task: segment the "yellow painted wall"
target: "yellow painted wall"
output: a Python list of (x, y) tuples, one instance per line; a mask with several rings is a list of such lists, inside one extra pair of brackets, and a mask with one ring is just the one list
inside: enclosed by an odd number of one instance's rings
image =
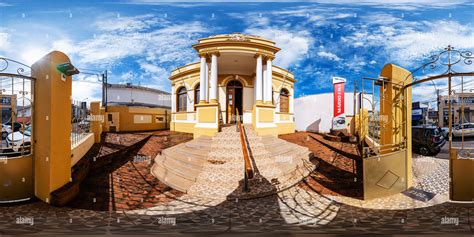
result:
[(282, 121), (290, 121), (292, 116), (289, 114), (283, 113), (279, 113), (279, 120)]
[(91, 112), (90, 125), (91, 131), (94, 135), (94, 142), (96, 143), (100, 143), (101, 139), (101, 135), (104, 125), (103, 125), (105, 121), (104, 113), (102, 112), (101, 114), (101, 111), (100, 102), (91, 102), (90, 104)]
[[(144, 108), (124, 106), (107, 106), (107, 113), (117, 113), (119, 117), (118, 121), (119, 125), (119, 132), (132, 131), (144, 131), (155, 130), (168, 129), (171, 118), (171, 113), (170, 109), (158, 108)], [(139, 121), (135, 119), (142, 117), (141, 116), (145, 119), (151, 116), (151, 123), (146, 123), (143, 121)], [(155, 117), (159, 117), (163, 118), (163, 122), (158, 122)], [(107, 120), (107, 114), (104, 119)]]
[(71, 112), (72, 77), (68, 76), (63, 82), (60, 72), (55, 68), (59, 64), (70, 62), (69, 58), (62, 52), (53, 51), (32, 65), (32, 77), (36, 78), (34, 93), (41, 96), (35, 96), (35, 107), (33, 132), (33, 136), (35, 141), (34, 148), (35, 176), (35, 195), (40, 199), (49, 203), (50, 197), (50, 193), (66, 184), (71, 179)]
[(259, 118), (258, 117), (258, 122), (265, 123), (270, 123), (274, 121), (274, 109), (272, 108), (259, 108), (258, 114)]
[(217, 121), (216, 122), (217, 107), (211, 107), (205, 108), (207, 107), (201, 107), (203, 108), (198, 108), (199, 112), (198, 113), (198, 122), (201, 123), (216, 123)]
[(174, 116), (176, 120), (187, 120), (187, 114), (189, 114), (185, 112), (183, 113), (178, 113), (180, 112), (174, 114), (176, 115)]
[(178, 123), (173, 123), (174, 128), (172, 129), (173, 131), (189, 133), (193, 133), (195, 125), (195, 123), (194, 122), (184, 123), (180, 122)]
[(277, 123), (276, 126), (277, 124), (278, 135), (285, 134), (294, 133), (295, 131), (295, 124), (293, 123)]

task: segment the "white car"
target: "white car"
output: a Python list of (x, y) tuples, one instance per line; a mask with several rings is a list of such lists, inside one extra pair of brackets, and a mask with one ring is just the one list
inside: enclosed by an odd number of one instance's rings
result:
[(6, 138), (8, 135), (9, 134), (13, 132), (10, 126), (5, 124), (2, 124), (2, 129), (1, 136), (2, 140)]
[[(19, 131), (12, 133), (9, 134), (6, 139), (8, 147), (12, 148), (15, 152), (19, 151), (21, 147), (31, 145), (31, 126), (29, 126), (23, 131)], [(28, 150), (28, 147), (24, 148)]]
[(455, 129), (453, 129), (452, 133), (454, 137), (461, 137), (463, 134), (464, 136), (465, 137), (470, 137), (474, 136), (474, 123), (465, 123), (465, 124), (457, 126)]

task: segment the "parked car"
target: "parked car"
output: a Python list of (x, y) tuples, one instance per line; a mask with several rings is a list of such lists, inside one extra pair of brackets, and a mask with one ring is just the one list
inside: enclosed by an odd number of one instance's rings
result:
[(8, 135), (6, 139), (8, 147), (10, 147), (13, 151), (17, 152), (24, 149), (29, 150), (29, 146), (31, 145), (31, 126), (27, 126), (24, 131), (20, 130), (21, 131), (14, 132)]
[(13, 132), (16, 132), (22, 130), (23, 126), (21, 123), (15, 122), (12, 124), (11, 122), (7, 122), (9, 123), (3, 124), (9, 126), (11, 129), (12, 127)]
[(447, 127), (441, 127), (439, 128), (440, 132), (445, 139), (448, 140), (449, 140), (449, 128)]
[(474, 136), (474, 123), (467, 123), (460, 125), (452, 130), (453, 137), (462, 137), (464, 134), (464, 137), (470, 137)]
[(1, 137), (3, 141), (8, 135), (9, 134), (13, 132), (10, 126), (5, 124), (2, 124), (2, 128)]
[(437, 155), (440, 151), (442, 147), (446, 142), (444, 137), (437, 126), (412, 126), (412, 139), (413, 151), (421, 155), (427, 156), (428, 155)]

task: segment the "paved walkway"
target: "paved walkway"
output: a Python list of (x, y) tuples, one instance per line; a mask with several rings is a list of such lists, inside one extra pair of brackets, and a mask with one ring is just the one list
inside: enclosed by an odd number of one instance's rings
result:
[[(390, 198), (385, 200), (385, 208), (381, 209), (360, 201), (355, 194), (351, 198), (358, 201), (352, 203), (343, 199), (340, 193), (357, 194), (357, 191), (342, 191), (341, 188), (356, 187), (328, 183), (343, 180), (355, 180), (351, 175), (352, 165), (350, 152), (351, 148), (339, 144), (338, 148), (343, 151), (334, 156), (335, 151), (325, 145), (338, 145), (329, 143), (324, 145), (314, 140), (307, 140), (305, 134), (299, 134), (292, 138), (295, 142), (310, 144), (311, 150), (316, 149), (315, 155), (326, 162), (321, 167), (321, 172), (297, 186), (274, 195), (250, 200), (219, 200), (193, 197), (168, 188), (154, 179), (149, 173), (150, 164), (143, 162), (147, 156), (152, 157), (165, 147), (185, 141), (186, 137), (179, 134), (158, 134), (151, 137), (146, 144), (133, 154), (124, 154), (125, 163), (111, 172), (107, 171), (104, 180), (113, 181), (113, 185), (96, 190), (92, 188), (101, 180), (90, 176), (90, 181), (86, 183), (77, 206), (57, 208), (38, 201), (29, 203), (0, 206), (0, 235), (13, 234), (40, 234), (44, 235), (67, 234), (85, 235), (124, 234), (132, 235), (157, 234), (230, 234), (257, 233), (276, 235), (324, 233), (335, 234), (444, 234), (452, 236), (462, 234), (473, 236), (474, 220), (474, 204), (445, 202), (436, 205), (414, 206), (409, 205), (405, 208), (389, 208)], [(443, 194), (444, 186), (436, 187), (430, 185), (431, 180), (436, 180), (436, 174), (442, 174), (446, 164), (436, 162), (427, 164), (428, 160), (414, 160), (414, 167), (423, 167), (415, 170), (417, 187)], [(114, 204), (94, 206), (94, 197), (101, 196), (97, 193), (108, 194), (110, 198), (100, 201)], [(338, 178), (327, 174), (336, 174), (343, 174)]]

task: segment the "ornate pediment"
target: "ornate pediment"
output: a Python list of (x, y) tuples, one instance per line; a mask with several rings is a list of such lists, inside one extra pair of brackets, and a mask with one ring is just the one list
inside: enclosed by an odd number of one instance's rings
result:
[(245, 35), (241, 34), (229, 34), (229, 36), (228, 34), (229, 38), (228, 40), (235, 41), (250, 41)]

